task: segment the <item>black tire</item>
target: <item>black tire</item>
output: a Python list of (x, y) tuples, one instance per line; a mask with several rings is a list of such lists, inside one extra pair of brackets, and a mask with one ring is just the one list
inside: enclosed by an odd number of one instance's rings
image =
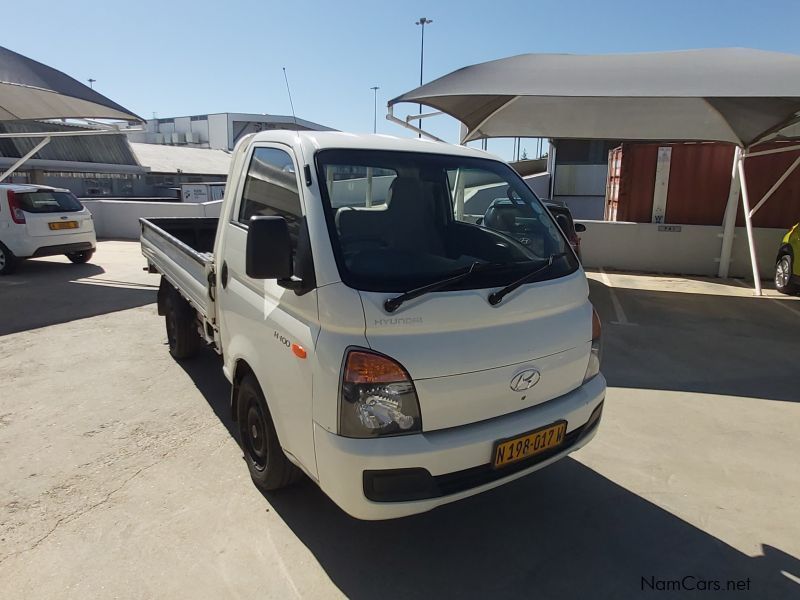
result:
[(78, 264), (83, 264), (89, 262), (94, 254), (94, 250), (88, 250), (84, 251), (80, 251), (67, 253), (65, 256), (73, 263)]
[(166, 298), (165, 307), (165, 322), (170, 354), (176, 359), (183, 359), (190, 358), (198, 353), (202, 346), (203, 341), (198, 330), (195, 311), (188, 302), (175, 291), (171, 291)]
[(10, 274), (14, 272), (16, 268), (19, 259), (4, 245), (0, 242), (0, 276)]
[(255, 377), (251, 374), (246, 374), (239, 385), (237, 395), (237, 418), (242, 449), (252, 480), (259, 489), (269, 491), (281, 489), (297, 481), (301, 476), (301, 471), (289, 461), (282, 449), (262, 391)]
[(776, 265), (775, 282), (776, 288), (779, 292), (790, 295), (796, 294), (800, 291), (800, 287), (792, 282), (793, 266), (793, 257), (789, 254), (784, 254), (778, 258)]

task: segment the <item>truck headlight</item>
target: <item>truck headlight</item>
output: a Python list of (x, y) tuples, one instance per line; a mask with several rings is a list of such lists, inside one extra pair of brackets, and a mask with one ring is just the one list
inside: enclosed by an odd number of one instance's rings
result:
[(346, 437), (367, 438), (388, 435), (399, 435), (421, 431), (421, 418), (418, 399), (413, 382), (405, 369), (397, 362), (385, 356), (372, 352), (358, 349), (349, 351), (344, 363), (339, 401), (339, 433)]
[(592, 317), (592, 334), (591, 347), (589, 359), (583, 382), (585, 383), (599, 374), (602, 351), (601, 335), (602, 331), (600, 319), (596, 311), (593, 308)]

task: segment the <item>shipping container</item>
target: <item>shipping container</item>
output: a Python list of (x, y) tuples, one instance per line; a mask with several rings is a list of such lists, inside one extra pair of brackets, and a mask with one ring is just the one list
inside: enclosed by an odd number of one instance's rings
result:
[[(717, 143), (624, 143), (609, 152), (609, 160), (606, 201), (606, 219), (618, 221), (647, 222), (662, 222), (672, 224), (721, 225), (730, 189), (734, 150), (734, 145)], [(754, 227), (787, 228), (800, 221), (800, 168), (787, 179), (753, 217)], [(745, 159), (745, 169), (752, 206), (756, 204), (780, 177), (788, 166), (800, 155), (799, 150)], [(789, 142), (775, 142), (759, 146), (758, 150), (778, 147)], [(737, 215), (737, 224), (743, 227), (744, 221), (741, 205)]]

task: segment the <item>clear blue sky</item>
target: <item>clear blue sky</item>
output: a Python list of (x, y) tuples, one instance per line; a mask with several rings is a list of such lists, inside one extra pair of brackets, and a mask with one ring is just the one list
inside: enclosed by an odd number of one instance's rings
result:
[[(373, 104), (370, 86), (379, 85), (378, 132), (408, 136), (409, 132), (384, 120), (386, 101), (418, 85), (420, 28), (413, 23), (422, 15), (435, 21), (426, 28), (425, 73), (426, 82), (465, 65), (526, 52), (609, 53), (734, 46), (738, 45), (800, 54), (800, 2), (793, 0), (671, 0), (664, 2), (641, 0), (461, 1), (395, 2), (334, 1), (152, 0), (129, 1), (39, 0), (33, 10), (21, 8), (7, 18), (0, 44), (59, 69), (80, 80), (95, 78), (97, 90), (147, 119), (155, 112), (161, 117), (218, 112), (290, 113), (281, 67), (287, 67), (298, 116), (347, 131), (372, 131)], [(436, 117), (425, 125), (450, 141), (457, 141), (458, 124), (450, 118)], [(489, 149), (509, 158), (511, 144), (490, 140)]]

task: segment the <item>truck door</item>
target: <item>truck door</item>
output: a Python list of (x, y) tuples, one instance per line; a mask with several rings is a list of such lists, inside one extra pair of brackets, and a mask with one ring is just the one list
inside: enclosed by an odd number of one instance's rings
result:
[(232, 369), (236, 360), (244, 358), (253, 370), (265, 395), (282, 447), (297, 458), (310, 473), (316, 476), (312, 421), (312, 369), (313, 345), (319, 331), (316, 290), (299, 295), (278, 285), (276, 280), (255, 280), (246, 276), (245, 253), (249, 219), (254, 216), (281, 216), (287, 220), (292, 244), (296, 248), (303, 215), (297, 164), (290, 148), (285, 146), (261, 144), (250, 149), (244, 179), (239, 186), (232, 211), (223, 215), (225, 231), (223, 245), (218, 259), (219, 281), (217, 296), (220, 330), (227, 369)]

